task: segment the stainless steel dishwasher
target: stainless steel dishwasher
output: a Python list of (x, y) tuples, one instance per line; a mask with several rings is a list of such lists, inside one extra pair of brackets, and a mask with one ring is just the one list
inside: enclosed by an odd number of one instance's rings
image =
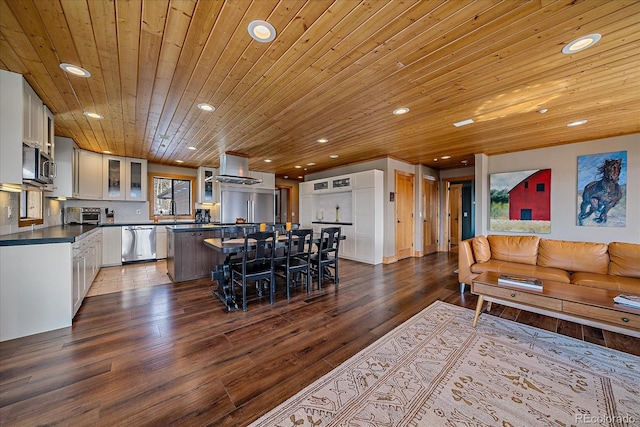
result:
[(122, 263), (151, 260), (156, 260), (156, 235), (155, 226), (122, 226)]

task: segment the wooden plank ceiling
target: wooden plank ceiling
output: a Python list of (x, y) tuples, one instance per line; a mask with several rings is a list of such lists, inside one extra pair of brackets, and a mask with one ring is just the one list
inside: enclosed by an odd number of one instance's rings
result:
[[(490, 155), (640, 132), (640, 3), (636, 0), (441, 1), (269, 0), (0, 0), (0, 68), (23, 74), (56, 116), (56, 134), (71, 137), (84, 149), (142, 158), (160, 164), (217, 167), (221, 153), (231, 151), (249, 156), (251, 169), (295, 177), (345, 164), (388, 156), (442, 170), (473, 163), (475, 152)], [(255, 42), (248, 34), (247, 25), (257, 19), (270, 21), (278, 32), (272, 43)], [(560, 51), (570, 41), (593, 32), (603, 36), (596, 46), (570, 56)], [(72, 76), (59, 69), (59, 63), (76, 64), (92, 72), (89, 79)], [(471, 118), (475, 123), (458, 129), (452, 123)], [(213, 113), (196, 108), (203, 101), (216, 107)], [(394, 117), (392, 109), (410, 107), (410, 113)], [(588, 119), (584, 126), (566, 127), (568, 121)], [(87, 119), (85, 110), (103, 115), (104, 120)]]

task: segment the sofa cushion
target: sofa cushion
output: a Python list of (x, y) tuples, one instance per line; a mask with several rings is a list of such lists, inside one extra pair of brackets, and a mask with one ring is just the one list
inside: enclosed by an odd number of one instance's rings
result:
[(545, 267), (559, 268), (571, 272), (586, 272), (602, 274), (607, 274), (609, 265), (609, 257), (607, 249), (607, 244), (601, 243), (566, 241), (561, 240), (541, 239), (539, 244), (538, 265)]
[(481, 235), (473, 238), (472, 243), (473, 252), (476, 263), (485, 263), (491, 259), (491, 252), (490, 245), (488, 240), (485, 236)]
[(640, 279), (640, 244), (625, 243), (619, 242), (611, 242), (609, 245), (609, 255), (610, 259), (609, 270), (609, 274), (617, 276), (625, 276)]
[(491, 258), (495, 260), (511, 262), (532, 265), (536, 265), (538, 253), (538, 245), (540, 238), (536, 236), (497, 235), (489, 235), (488, 240), (490, 244), (491, 254)]
[(478, 274), (488, 271), (518, 276), (533, 277), (543, 280), (551, 280), (564, 283), (570, 283), (570, 274), (566, 271), (561, 269), (542, 267), (534, 265), (503, 261), (492, 259), (485, 263), (477, 263), (471, 266), (471, 272)]
[(593, 273), (578, 272), (571, 274), (571, 282), (578, 285), (600, 288), (640, 295), (640, 278), (636, 278)]

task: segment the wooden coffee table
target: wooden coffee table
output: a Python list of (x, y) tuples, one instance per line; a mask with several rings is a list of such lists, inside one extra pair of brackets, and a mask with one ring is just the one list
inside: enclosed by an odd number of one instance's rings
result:
[(471, 293), (478, 295), (478, 299), (473, 323), (473, 327), (477, 326), (478, 319), (483, 309), (484, 301), (488, 302), (487, 311), (490, 311), (492, 302), (524, 310), (592, 326), (640, 338), (640, 309), (614, 303), (613, 298), (623, 292), (589, 287), (546, 280), (542, 281), (543, 288), (541, 291), (513, 286), (498, 284), (499, 273), (486, 272), (473, 279), (471, 286)]

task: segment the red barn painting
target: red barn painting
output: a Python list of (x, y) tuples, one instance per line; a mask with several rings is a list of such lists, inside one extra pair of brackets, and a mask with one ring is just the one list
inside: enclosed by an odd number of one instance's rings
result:
[(541, 169), (530, 175), (521, 181), (509, 191), (509, 220), (533, 220), (550, 221), (550, 197), (551, 169)]

